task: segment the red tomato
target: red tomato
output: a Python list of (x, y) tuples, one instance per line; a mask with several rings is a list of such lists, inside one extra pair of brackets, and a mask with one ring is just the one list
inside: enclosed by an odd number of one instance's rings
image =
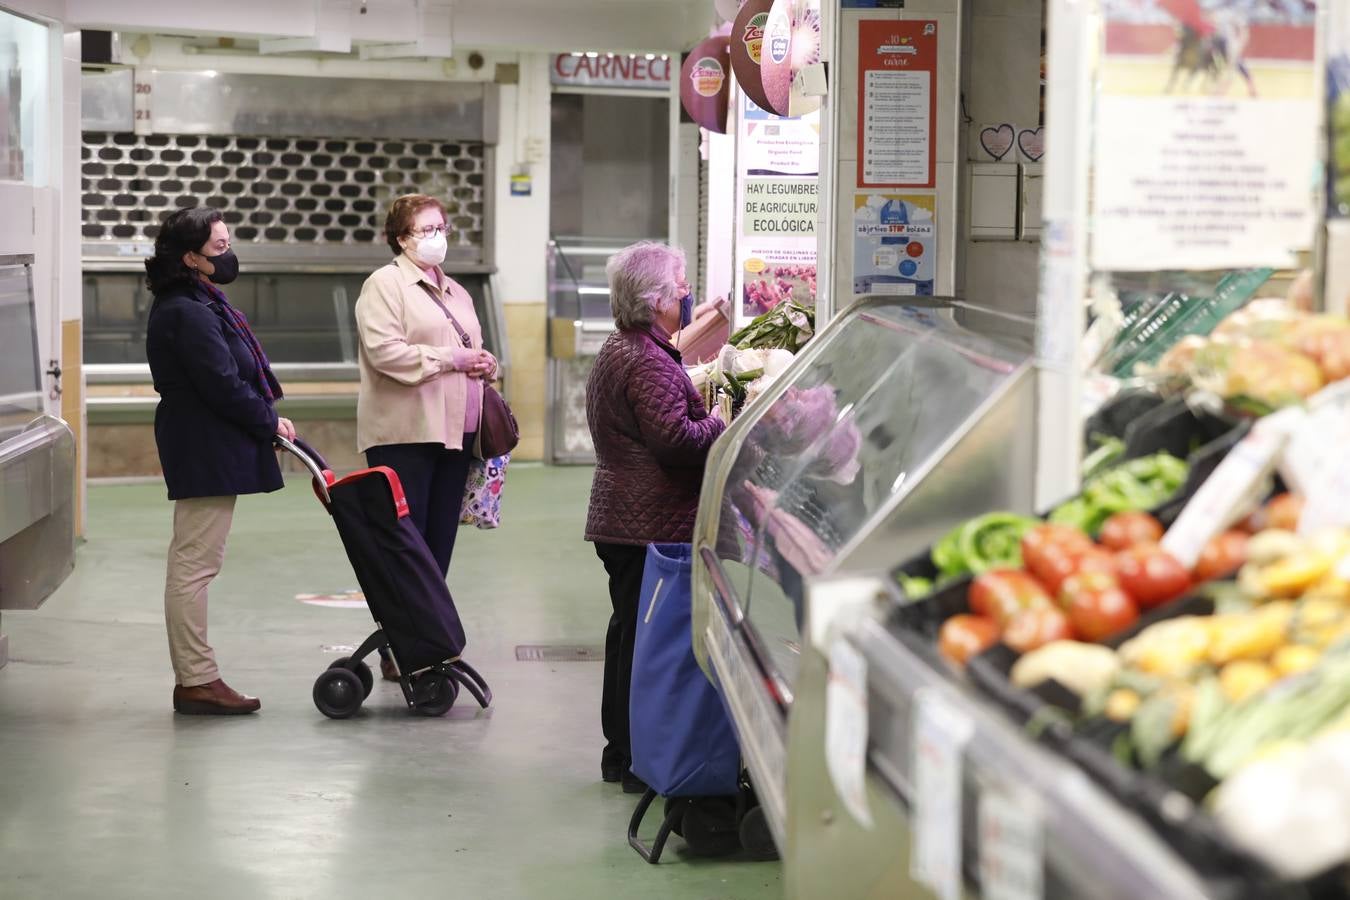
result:
[(1117, 551), (1124, 550), (1137, 544), (1158, 542), (1162, 539), (1164, 531), (1160, 523), (1152, 516), (1144, 512), (1122, 512), (1111, 515), (1104, 523), (1100, 535), (1100, 543), (1111, 550)]
[(1034, 527), (1025, 533), (1020, 541), (1024, 564), (1033, 571), (1034, 562), (1051, 547), (1073, 550), (1081, 550), (1091, 546), (1091, 540), (1082, 532), (1069, 526), (1047, 523)]
[(1239, 524), (1238, 529), (1253, 534), (1269, 529), (1296, 531), (1304, 504), (1304, 498), (1298, 495), (1284, 493), (1275, 496), (1262, 507), (1257, 510)]
[(1003, 633), (1002, 641), (1019, 654), (1027, 653), (1054, 641), (1072, 639), (1073, 633), (1068, 617), (1062, 610), (1052, 607), (1035, 607), (1021, 610), (1009, 619)]
[(963, 667), (969, 659), (997, 643), (999, 636), (998, 625), (990, 618), (961, 614), (950, 618), (943, 623), (939, 633), (939, 651), (943, 657), (955, 664)]
[(1298, 523), (1302, 513), (1304, 502), (1303, 497), (1287, 493), (1276, 496), (1269, 501), (1264, 508), (1265, 518), (1265, 528), (1292, 531), (1297, 531)]
[(986, 572), (975, 578), (968, 592), (968, 600), (972, 613), (990, 618), (1004, 625), (1013, 614), (1031, 606), (1052, 606), (1052, 598), (1045, 588), (1029, 574), (1021, 570), (999, 569)]
[(1085, 572), (1070, 577), (1064, 584), (1060, 596), (1061, 603), (1067, 611), (1073, 629), (1083, 640), (1100, 641), (1131, 625), (1138, 617), (1139, 611), (1135, 602), (1120, 585), (1115, 576), (1104, 572)]
[(1210, 542), (1202, 552), (1193, 572), (1194, 578), (1197, 583), (1225, 577), (1234, 573), (1243, 565), (1246, 559), (1246, 544), (1249, 536), (1240, 530), (1230, 530), (1219, 535)]
[(1049, 546), (1039, 552), (1038, 568), (1032, 568), (1032, 572), (1047, 589), (1057, 595), (1067, 578), (1079, 573), (1089, 571), (1114, 573), (1114, 562), (1110, 554), (1090, 543), (1084, 546), (1074, 544)]
[(1139, 544), (1116, 554), (1116, 574), (1120, 584), (1142, 609), (1150, 609), (1185, 594), (1191, 584), (1190, 574), (1181, 563), (1157, 544)]

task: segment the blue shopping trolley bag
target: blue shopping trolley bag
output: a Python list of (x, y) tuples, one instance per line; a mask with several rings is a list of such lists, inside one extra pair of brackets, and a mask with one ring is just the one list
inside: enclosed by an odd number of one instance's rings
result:
[(637, 839), (636, 831), (647, 808), (658, 795), (669, 798), (734, 796), (738, 793), (741, 754), (734, 728), (718, 691), (699, 667), (692, 650), (691, 593), (692, 546), (685, 544), (657, 544), (648, 547), (638, 611), (630, 695), (631, 770), (650, 786), (630, 824), (629, 841), (647, 860), (655, 863), (670, 829), (667, 822), (650, 851)]

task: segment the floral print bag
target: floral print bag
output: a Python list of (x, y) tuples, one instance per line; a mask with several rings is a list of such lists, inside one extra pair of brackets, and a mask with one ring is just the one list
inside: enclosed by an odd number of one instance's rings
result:
[(500, 526), (501, 499), (505, 478), (505, 473), (510, 457), (510, 453), (486, 460), (473, 459), (468, 474), (460, 516), (460, 525), (473, 525), (481, 529), (494, 529)]

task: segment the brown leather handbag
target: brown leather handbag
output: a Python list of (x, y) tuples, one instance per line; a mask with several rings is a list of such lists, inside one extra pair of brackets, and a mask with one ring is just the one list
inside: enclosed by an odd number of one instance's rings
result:
[[(507, 403), (491, 384), (485, 382), (480, 422), (473, 452), (478, 459), (487, 460), (502, 456), (512, 451), (519, 443), (519, 431), (517, 422)], [(452, 324), (465, 348), (472, 349), (471, 338), (454, 317), (447, 306), (442, 303), (429, 286), (424, 283), (423, 287), (440, 308)]]
[(474, 454), (480, 459), (487, 460), (503, 456), (513, 450), (519, 442), (519, 431), (517, 422), (508, 404), (492, 386), (485, 383), (484, 388), (482, 412)]

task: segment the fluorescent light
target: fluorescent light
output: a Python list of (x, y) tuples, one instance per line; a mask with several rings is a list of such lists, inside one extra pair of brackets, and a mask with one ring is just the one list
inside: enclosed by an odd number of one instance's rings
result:
[(649, 61), (655, 60), (656, 58), (655, 54), (647, 53), (644, 58)]
[(581, 286), (577, 288), (577, 293), (583, 295), (609, 295), (609, 288)]
[(573, 51), (570, 55), (574, 57), (584, 57), (585, 53), (578, 51)]
[(585, 57), (593, 59), (599, 56), (598, 52), (586, 52)]

